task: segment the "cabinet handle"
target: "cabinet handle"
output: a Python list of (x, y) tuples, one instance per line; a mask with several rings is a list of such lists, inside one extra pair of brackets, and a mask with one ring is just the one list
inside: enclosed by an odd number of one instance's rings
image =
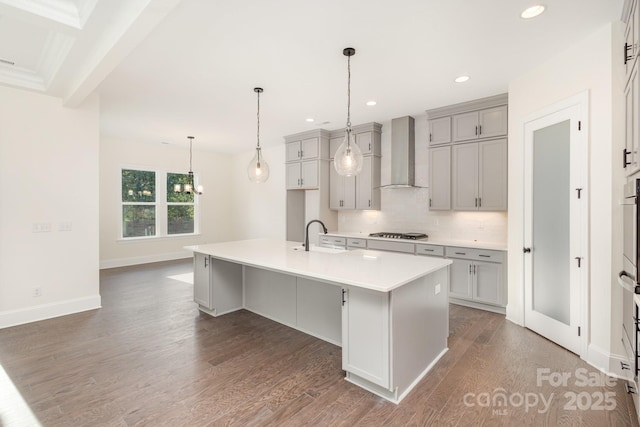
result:
[(492, 257), (489, 255), (479, 254), (478, 256), (481, 257), (488, 258)]
[(422, 250), (429, 252), (433, 252), (435, 250), (433, 249), (426, 249), (426, 248)]
[(342, 306), (344, 306), (346, 302), (345, 298), (346, 294), (347, 291), (344, 289), (342, 289)]
[(630, 384), (626, 382), (624, 383), (627, 394), (635, 394), (635, 391), (632, 386), (628, 385)]
[(623, 148), (623, 168), (626, 168), (629, 164), (630, 166), (631, 162), (627, 160), (627, 156), (632, 153), (625, 148), (624, 150)]
[(369, 200), (368, 203), (368, 207), (371, 207), (371, 200)]
[(625, 363), (621, 361), (620, 360), (621, 370), (630, 370), (630, 368), (629, 364)]
[(300, 181), (300, 185), (303, 186), (303, 178), (301, 178)]
[(301, 159), (304, 155), (303, 150), (301, 150), (300, 153), (300, 157)]
[(457, 255), (466, 255), (466, 253), (456, 252), (454, 253)]
[(469, 268), (469, 273), (471, 276), (472, 272), (472, 266), (470, 263)]
[(475, 198), (475, 206), (477, 209), (478, 205), (478, 198)]
[(204, 257), (204, 267), (207, 268), (208, 266), (208, 256)]
[(483, 206), (481, 204), (481, 198), (482, 197), (478, 198), (478, 207), (479, 207)]
[(476, 266), (474, 263), (473, 268), (473, 274), (476, 275)]
[(301, 158), (301, 153), (299, 149), (297, 152), (297, 157), (300, 158)]
[(369, 148), (368, 150), (370, 153), (371, 149), (371, 143), (369, 143)]
[(429, 137), (429, 142), (432, 142), (432, 135), (430, 132)]
[(624, 65), (626, 65), (629, 60), (633, 59), (633, 55), (629, 55), (628, 52), (632, 49), (632, 45), (627, 43), (625, 43), (624, 46)]
[(478, 126), (475, 126), (475, 134), (477, 137), (478, 133)]
[(481, 135), (482, 133), (482, 127), (483, 126), (479, 125), (478, 130), (478, 134)]
[(429, 207), (432, 207), (432, 200), (430, 197), (429, 202)]

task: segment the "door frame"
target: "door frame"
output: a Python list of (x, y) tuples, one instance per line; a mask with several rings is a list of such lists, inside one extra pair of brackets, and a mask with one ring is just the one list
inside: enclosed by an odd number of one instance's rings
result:
[[(581, 331), (579, 339), (579, 356), (583, 359), (587, 357), (590, 331), (589, 323), (590, 311), (589, 305), (590, 297), (590, 253), (589, 208), (590, 193), (589, 180), (589, 154), (590, 150), (589, 125), (589, 90), (585, 91), (547, 106), (526, 116), (522, 127), (523, 137), (523, 188), (523, 247), (531, 247), (530, 231), (527, 227), (531, 220), (531, 208), (528, 198), (524, 195), (531, 178), (531, 161), (527, 157), (528, 142), (532, 136), (527, 129), (528, 125), (533, 122), (566, 109), (575, 107), (580, 121), (580, 130), (572, 135), (571, 148), (577, 143), (583, 149), (575, 150), (576, 162), (579, 166), (576, 176), (582, 190), (580, 200), (581, 207), (574, 229), (579, 230), (579, 241), (576, 249), (580, 254), (571, 253), (571, 256), (582, 256), (582, 266), (578, 272), (580, 284), (578, 288), (578, 315)], [(531, 270), (531, 263), (532, 257), (523, 253), (522, 289), (523, 324), (526, 328), (526, 301), (528, 289), (527, 272)]]

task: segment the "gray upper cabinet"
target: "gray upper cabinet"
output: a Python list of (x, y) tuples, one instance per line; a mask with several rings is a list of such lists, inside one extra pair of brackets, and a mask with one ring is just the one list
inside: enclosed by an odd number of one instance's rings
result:
[(429, 164), (430, 210), (491, 211), (507, 211), (507, 145), (508, 120), (507, 93), (430, 110), (426, 111), (429, 118)]
[(499, 211), (507, 209), (507, 139), (498, 139), (457, 145), (453, 146), (452, 190), (453, 210), (470, 211)]
[(316, 137), (312, 138), (303, 139), (299, 141), (288, 142), (286, 145), (286, 160), (287, 162), (303, 160), (316, 159), (320, 156), (320, 139)]
[(430, 190), (429, 206), (430, 210), (451, 210), (451, 146), (443, 146), (429, 149), (429, 170), (430, 174), (429, 181), (429, 192)]
[(329, 132), (322, 130), (314, 130), (285, 137), (285, 152), (286, 190), (295, 190), (318, 189), (322, 184), (328, 192), (329, 171), (328, 167), (329, 145)]
[(381, 205), (380, 200), (380, 185), (381, 181), (380, 172), (381, 168), (380, 157), (376, 156), (365, 156), (361, 173), (356, 176), (356, 204), (355, 209), (362, 210), (367, 210), (372, 209), (379, 210)]
[(429, 120), (429, 141), (430, 145), (436, 145), (450, 143), (451, 141), (451, 116), (448, 116)]
[(640, 31), (640, 25), (639, 6), (637, 1), (631, 1), (627, 17), (627, 24), (625, 32), (625, 70), (626, 74), (625, 97), (625, 146), (623, 155), (625, 172), (628, 175), (634, 175), (640, 168), (640, 129), (639, 125), (640, 111), (640, 84), (637, 61), (639, 49), (638, 46), (638, 31)]
[[(351, 127), (355, 142), (362, 151), (364, 159), (362, 171), (356, 177), (345, 177), (338, 175), (331, 160), (330, 165), (330, 184), (329, 207), (333, 210), (339, 210), (354, 209), (359, 210), (380, 209), (380, 184), (381, 164), (380, 160), (381, 144), (381, 125), (377, 123), (371, 123)], [(329, 154), (332, 161), (338, 148), (344, 142), (344, 128), (331, 132), (329, 143)]]
[(356, 209), (356, 176), (348, 177), (339, 175), (336, 171), (332, 163), (330, 165), (330, 209), (336, 210), (351, 209)]
[(507, 106), (500, 106), (492, 108), (460, 114), (453, 115), (453, 142), (466, 141), (483, 138), (491, 138), (499, 136), (505, 136), (507, 133)]

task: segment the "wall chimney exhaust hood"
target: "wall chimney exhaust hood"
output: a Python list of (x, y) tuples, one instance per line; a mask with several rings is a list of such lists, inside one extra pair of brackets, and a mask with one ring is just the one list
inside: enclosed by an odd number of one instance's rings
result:
[(391, 165), (390, 184), (381, 186), (381, 188), (387, 189), (400, 188), (420, 188), (415, 186), (415, 121), (413, 117), (409, 116), (405, 116), (391, 120), (391, 150), (390, 159)]

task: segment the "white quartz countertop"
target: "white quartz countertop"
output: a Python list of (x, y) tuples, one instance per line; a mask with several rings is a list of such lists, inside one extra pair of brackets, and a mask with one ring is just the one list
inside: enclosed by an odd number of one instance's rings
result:
[(360, 250), (346, 251), (337, 253), (309, 252), (299, 248), (301, 243), (268, 239), (256, 239), (189, 246), (185, 249), (211, 256), (218, 259), (318, 280), (354, 286), (378, 291), (387, 292), (449, 265), (453, 261), (438, 258), (416, 257), (411, 255), (380, 251)]
[(446, 246), (451, 246), (482, 249), (493, 250), (507, 251), (507, 244), (503, 243), (487, 242), (471, 240), (433, 239), (429, 237), (428, 239), (411, 240), (370, 237), (368, 233), (348, 232), (344, 232), (330, 231), (327, 235), (339, 237), (358, 238), (372, 240), (397, 241), (421, 244), (428, 244)]

